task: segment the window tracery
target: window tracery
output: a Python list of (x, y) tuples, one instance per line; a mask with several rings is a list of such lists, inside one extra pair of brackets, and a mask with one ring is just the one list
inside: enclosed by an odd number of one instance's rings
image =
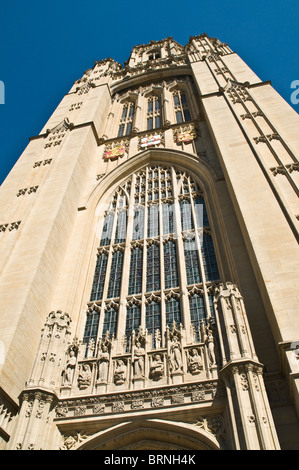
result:
[[(102, 232), (91, 292), (90, 301), (98, 305), (97, 312), (88, 314), (84, 336), (86, 344), (90, 338), (101, 337), (107, 332), (117, 337), (119, 331), (123, 331), (127, 342), (132, 330), (140, 326), (147, 329), (152, 336), (152, 347), (156, 347), (156, 338), (160, 336), (162, 342), (166, 332), (166, 326), (174, 322), (185, 324), (194, 329), (196, 340), (200, 339), (200, 323), (213, 314), (213, 306), (208, 290), (211, 283), (219, 280), (219, 274), (212, 236), (203, 194), (198, 184), (185, 172), (171, 167), (149, 166), (132, 175), (122, 186), (118, 187), (111, 199), (110, 207), (103, 216)], [(180, 295), (185, 292), (188, 300), (186, 303)], [(118, 313), (119, 309), (124, 309), (122, 314)], [(117, 324), (122, 321), (122, 326)]]

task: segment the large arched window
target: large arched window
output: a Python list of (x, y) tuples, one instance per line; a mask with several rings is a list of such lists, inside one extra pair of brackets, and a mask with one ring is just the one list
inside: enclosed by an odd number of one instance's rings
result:
[[(219, 280), (219, 274), (214, 246), (212, 229), (209, 224), (203, 193), (197, 182), (185, 172), (171, 167), (149, 166), (132, 175), (113, 195), (109, 208), (103, 216), (102, 225), (102, 234), (99, 245), (84, 338), (86, 344), (90, 338), (101, 337), (108, 331), (112, 335), (129, 338), (132, 331), (142, 326), (152, 335), (152, 344), (154, 348), (157, 335), (161, 335), (162, 344), (167, 329), (174, 321), (189, 330), (193, 329), (196, 340), (200, 338), (200, 328), (209, 316), (213, 316), (213, 307), (210, 289), (212, 283)], [(92, 313), (94, 303), (97, 307), (96, 312)]]

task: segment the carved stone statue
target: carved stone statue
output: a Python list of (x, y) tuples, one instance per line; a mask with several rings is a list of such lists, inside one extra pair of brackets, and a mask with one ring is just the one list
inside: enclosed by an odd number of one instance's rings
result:
[(90, 365), (85, 363), (86, 364), (83, 364), (80, 372), (78, 378), (78, 385), (79, 389), (86, 389), (91, 383), (91, 370)]
[(102, 382), (106, 382), (108, 378), (109, 358), (110, 360), (108, 348), (105, 344), (101, 346), (99, 355), (98, 370), (98, 380)]
[(138, 340), (134, 348), (134, 359), (133, 357), (134, 365), (134, 376), (137, 377), (143, 377), (144, 375), (144, 358), (145, 352), (144, 348), (142, 348), (140, 343)]
[(182, 358), (180, 344), (178, 338), (174, 335), (170, 346), (170, 359), (169, 357), (170, 364), (170, 368), (171, 372), (181, 370), (182, 366)]
[(76, 365), (77, 359), (75, 353), (76, 352), (72, 349), (70, 349), (69, 354), (69, 358), (67, 362), (66, 367), (63, 373), (63, 381), (64, 385), (71, 385), (73, 381), (74, 373)]
[(189, 371), (192, 375), (199, 374), (203, 368), (202, 361), (197, 349), (194, 348), (189, 351), (188, 358), (188, 369)]
[(151, 364), (150, 367), (150, 378), (153, 380), (159, 380), (164, 374), (164, 366), (163, 361), (160, 354), (155, 354), (152, 358)]
[(207, 325), (205, 328), (205, 336), (204, 340), (207, 347), (208, 356), (210, 364), (208, 365), (212, 366), (216, 365), (215, 349), (214, 344), (214, 340), (213, 333), (212, 329), (210, 325)]
[(122, 359), (118, 359), (116, 363), (116, 366), (114, 374), (114, 382), (116, 385), (120, 385), (124, 383), (126, 379), (126, 373), (127, 367), (123, 360)]

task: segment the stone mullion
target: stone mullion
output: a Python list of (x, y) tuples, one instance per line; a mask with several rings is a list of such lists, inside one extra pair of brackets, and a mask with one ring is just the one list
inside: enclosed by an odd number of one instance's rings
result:
[(144, 214), (144, 222), (143, 245), (143, 260), (142, 283), (142, 292), (141, 315), (141, 324), (144, 328), (145, 330), (146, 326), (146, 313), (145, 296), (146, 292), (147, 274), (147, 247), (148, 249), (147, 240), (148, 215), (147, 194), (147, 177), (146, 179), (145, 196), (144, 209), (145, 207)]
[[(197, 224), (196, 214), (195, 212), (193, 196), (192, 195), (190, 185), (190, 180), (189, 182), (188, 180), (190, 197), (192, 216), (195, 229), (194, 231), (195, 233), (195, 238), (197, 250), (197, 257), (198, 257), (201, 274), (203, 294), (205, 305), (205, 310), (207, 314), (207, 318), (211, 318), (210, 306), (209, 301), (208, 288), (206, 284), (205, 274), (204, 269), (201, 251), (201, 241), (198, 233)], [(202, 238), (203, 236), (203, 227), (202, 230)]]
[(97, 338), (97, 342), (103, 333), (102, 328), (103, 330), (103, 326), (105, 311), (105, 305), (107, 302), (107, 298), (106, 300), (108, 290), (112, 260), (113, 250), (113, 245), (115, 237), (116, 230), (118, 217), (118, 211), (117, 209), (118, 199), (117, 197), (116, 206), (114, 212), (114, 216), (113, 225), (111, 233), (111, 240), (110, 245), (108, 249), (108, 256), (106, 272), (103, 291), (101, 304), (100, 311), (98, 331)]
[(179, 277), (179, 284), (181, 296), (180, 297), (181, 317), (182, 323), (188, 336), (190, 335), (191, 322), (190, 321), (190, 315), (189, 300), (187, 287), (187, 280), (185, 260), (183, 239), (182, 238), (182, 229), (181, 224), (180, 209), (178, 187), (176, 176), (176, 172), (172, 166), (172, 182), (174, 207), (175, 223), (175, 229), (176, 231), (175, 236), (177, 244), (177, 266)]
[(141, 111), (142, 107), (141, 106), (142, 102), (141, 87), (138, 91), (138, 93), (135, 107), (135, 111), (133, 119), (132, 127), (133, 133), (138, 133), (140, 129), (141, 119)]
[(170, 93), (165, 82), (163, 82), (162, 101), (162, 114), (161, 125), (164, 126), (168, 127), (171, 125), (170, 112), (171, 93)]
[(160, 168), (158, 168), (159, 188), (159, 203), (158, 207), (159, 227), (159, 242), (160, 264), (160, 283), (161, 299), (160, 303), (161, 309), (161, 330), (162, 346), (164, 341), (166, 328), (166, 312), (165, 295), (164, 291), (165, 287), (165, 278), (164, 255), (164, 248), (163, 225), (163, 219), (161, 199), (161, 175)]
[(135, 187), (136, 176), (133, 175), (131, 186), (130, 197), (128, 202), (127, 211), (127, 218), (126, 233), (124, 250), (123, 255), (123, 261), (121, 279), (121, 284), (119, 300), (119, 304), (116, 335), (118, 339), (119, 347), (122, 347), (123, 338), (125, 334), (126, 316), (126, 309), (129, 281), (130, 264), (131, 256), (131, 245), (133, 229), (134, 215), (134, 192), (131, 188)]

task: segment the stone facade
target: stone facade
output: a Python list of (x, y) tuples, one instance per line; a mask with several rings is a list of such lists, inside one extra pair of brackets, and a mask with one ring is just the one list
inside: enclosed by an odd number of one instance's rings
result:
[(273, 89), (270, 82), (262, 82), (229, 46), (204, 34), (191, 38), (185, 47), (170, 38), (134, 47), (124, 67), (110, 58), (98, 61), (74, 83), (38, 136), (34, 136), (1, 187), (0, 249), (1, 253), (0, 316), (0, 436), (2, 449), (46, 450), (100, 449), (104, 450), (299, 449), (298, 402), (299, 345), (298, 296), (298, 115)]

